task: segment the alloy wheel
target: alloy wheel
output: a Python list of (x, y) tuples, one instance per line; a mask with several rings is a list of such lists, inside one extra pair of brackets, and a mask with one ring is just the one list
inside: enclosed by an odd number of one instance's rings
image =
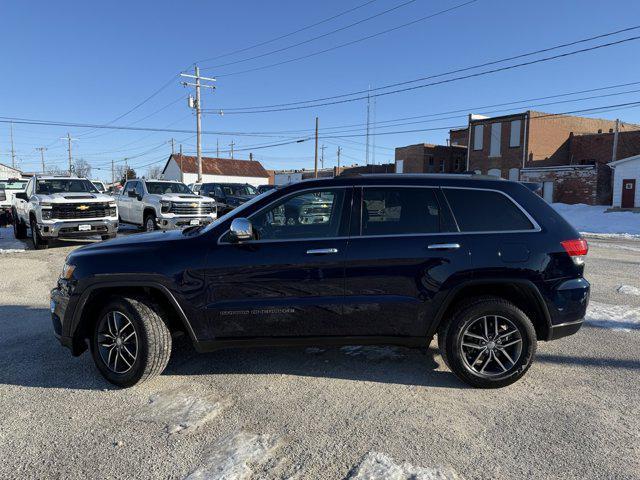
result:
[(484, 377), (495, 377), (502, 376), (511, 371), (520, 358), (523, 348), (523, 340), (520, 331), (513, 322), (504, 316), (496, 315), (486, 315), (473, 320), (467, 325), (462, 334), (460, 347), (465, 366), (475, 374)]
[(146, 223), (146, 231), (149, 232), (154, 231), (155, 229), (155, 223), (153, 218), (152, 217), (148, 217)]
[(110, 311), (101, 319), (98, 327), (97, 338), (97, 344), (100, 356), (103, 362), (111, 372), (118, 374), (123, 374), (129, 371), (133, 366), (136, 360), (138, 353), (138, 338), (133, 324), (124, 313), (117, 311)]

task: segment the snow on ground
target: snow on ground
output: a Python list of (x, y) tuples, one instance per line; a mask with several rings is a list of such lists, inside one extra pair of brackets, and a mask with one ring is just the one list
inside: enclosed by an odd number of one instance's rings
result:
[(627, 295), (635, 295), (640, 296), (640, 288), (629, 285), (621, 285), (615, 290), (619, 293)]
[[(621, 250), (631, 251), (636, 252), (640, 252), (640, 246), (636, 247), (629, 245), (612, 243), (601, 242), (589, 240), (589, 247), (594, 247), (607, 248)], [(590, 234), (590, 238), (594, 236), (593, 234)]]
[(26, 250), (27, 244), (23, 241), (15, 239), (12, 227), (5, 227), (0, 229), (0, 254), (5, 253), (9, 253), (22, 252)]
[(553, 203), (553, 208), (559, 213), (581, 233), (609, 234), (624, 235), (629, 237), (640, 238), (640, 213), (626, 212), (614, 212), (604, 213), (610, 207), (604, 206), (594, 206), (583, 204), (579, 204), (571, 205), (559, 203)]
[(278, 446), (278, 439), (271, 435), (261, 435), (245, 432), (238, 432), (222, 439), (212, 447), (203, 465), (195, 470), (188, 476), (186, 480), (243, 480), (251, 477), (253, 473), (249, 465), (264, 463)]
[(440, 468), (427, 468), (414, 466), (407, 463), (399, 464), (395, 463), (391, 457), (381, 453), (370, 452), (366, 454), (361, 462), (351, 473), (348, 478), (352, 480), (457, 480), (463, 478), (452, 471)]
[(178, 389), (156, 393), (149, 398), (149, 402), (136, 417), (143, 421), (164, 424), (167, 433), (171, 434), (189, 431), (211, 420), (221, 413), (225, 405), (216, 395), (198, 396)]
[(590, 301), (585, 319), (587, 324), (597, 327), (624, 331), (628, 332), (632, 330), (640, 330), (640, 309), (626, 305), (611, 305), (593, 301)]

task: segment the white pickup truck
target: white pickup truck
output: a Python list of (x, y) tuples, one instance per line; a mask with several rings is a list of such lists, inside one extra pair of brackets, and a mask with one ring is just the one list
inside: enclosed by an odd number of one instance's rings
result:
[(29, 179), (15, 178), (4, 180), (0, 180), (0, 226), (7, 224), (12, 223), (12, 218), (13, 206), (15, 194), (24, 190)]
[(205, 225), (217, 219), (217, 210), (215, 201), (209, 198), (194, 194), (185, 184), (175, 181), (133, 179), (127, 181), (120, 194), (116, 196), (121, 222), (141, 226), (147, 231), (152, 231), (158, 229), (166, 230), (180, 228), (195, 225)]
[(16, 238), (26, 238), (28, 229), (36, 249), (47, 248), (50, 240), (58, 238), (74, 238), (100, 235), (103, 240), (116, 237), (118, 225), (118, 215), (116, 202), (112, 197), (99, 193), (91, 181), (82, 178), (63, 176), (34, 176), (28, 181), (25, 191), (15, 193), (13, 207), (14, 231)]

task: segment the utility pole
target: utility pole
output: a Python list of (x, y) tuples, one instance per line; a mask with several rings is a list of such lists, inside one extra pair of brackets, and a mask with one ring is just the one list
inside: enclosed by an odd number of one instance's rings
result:
[(235, 144), (233, 140), (232, 140), (230, 144), (230, 158), (233, 159), (234, 151), (234, 146)]
[(219, 139), (216, 139), (216, 158), (219, 158)]
[(171, 154), (174, 155), (175, 153), (175, 142), (174, 138), (172, 138), (170, 139), (171, 147)]
[(319, 121), (318, 117), (316, 117), (315, 122), (315, 147), (314, 168), (314, 178), (318, 178), (318, 133)]
[(249, 154), (249, 160), (252, 161), (253, 161), (253, 154), (251, 151)]
[(45, 168), (44, 151), (48, 150), (47, 149), (47, 148), (43, 146), (41, 147), (37, 147), (36, 150), (40, 151), (41, 155), (41, 163), (42, 173), (45, 173)]
[(71, 137), (69, 133), (68, 132), (66, 137), (62, 137), (61, 140), (67, 140), (68, 144), (68, 156), (69, 170), (69, 174), (70, 176), (73, 172), (72, 153), (72, 141), (77, 141), (77, 139)]
[(217, 87), (202, 82), (202, 81), (215, 82), (216, 78), (209, 78), (200, 76), (199, 67), (195, 65), (195, 75), (181, 73), (180, 76), (195, 79), (195, 83), (186, 82), (182, 82), (182, 86), (191, 86), (195, 87), (196, 98), (189, 97), (189, 106), (196, 109), (196, 114), (197, 158), (197, 182), (202, 182), (202, 159), (201, 124), (201, 113), (202, 109), (201, 98), (201, 87), (206, 88), (214, 89)]
[(369, 163), (369, 146), (370, 124), (370, 85), (369, 90), (367, 94), (367, 98), (366, 119), (366, 137), (365, 158), (365, 162), (367, 166)]
[(340, 164), (341, 148), (342, 147), (338, 146), (337, 151), (337, 164), (338, 172), (339, 174)]
[(111, 175), (112, 181), (111, 183), (112, 187), (112, 191), (116, 192), (115, 191), (115, 173), (114, 160), (112, 157), (111, 164)]
[(183, 182), (184, 180), (184, 175), (182, 167), (183, 154), (182, 145), (181, 143), (179, 146), (179, 162), (180, 169), (179, 167), (180, 173), (180, 181)]
[(372, 164), (375, 165), (376, 163), (376, 121), (377, 105), (377, 101), (374, 96), (373, 103), (373, 115), (372, 113), (373, 120), (372, 125), (373, 123), (372, 130), (372, 143), (371, 156)]
[(616, 161), (617, 155), (617, 151), (619, 136), (619, 126), (620, 122), (619, 119), (616, 119), (615, 126), (613, 144), (612, 154), (612, 158), (611, 162)]
[(324, 169), (324, 157), (325, 145), (322, 145), (321, 148), (321, 169)]
[(15, 168), (15, 152), (13, 134), (13, 123), (10, 123), (10, 134), (11, 148), (12, 168), (16, 169)]

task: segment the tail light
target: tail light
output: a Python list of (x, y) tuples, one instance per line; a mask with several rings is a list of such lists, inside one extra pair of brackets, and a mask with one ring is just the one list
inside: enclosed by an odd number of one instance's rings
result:
[(588, 245), (586, 239), (575, 239), (571, 240), (562, 241), (561, 244), (567, 253), (571, 258), (576, 265), (584, 265), (584, 259), (588, 252)]

